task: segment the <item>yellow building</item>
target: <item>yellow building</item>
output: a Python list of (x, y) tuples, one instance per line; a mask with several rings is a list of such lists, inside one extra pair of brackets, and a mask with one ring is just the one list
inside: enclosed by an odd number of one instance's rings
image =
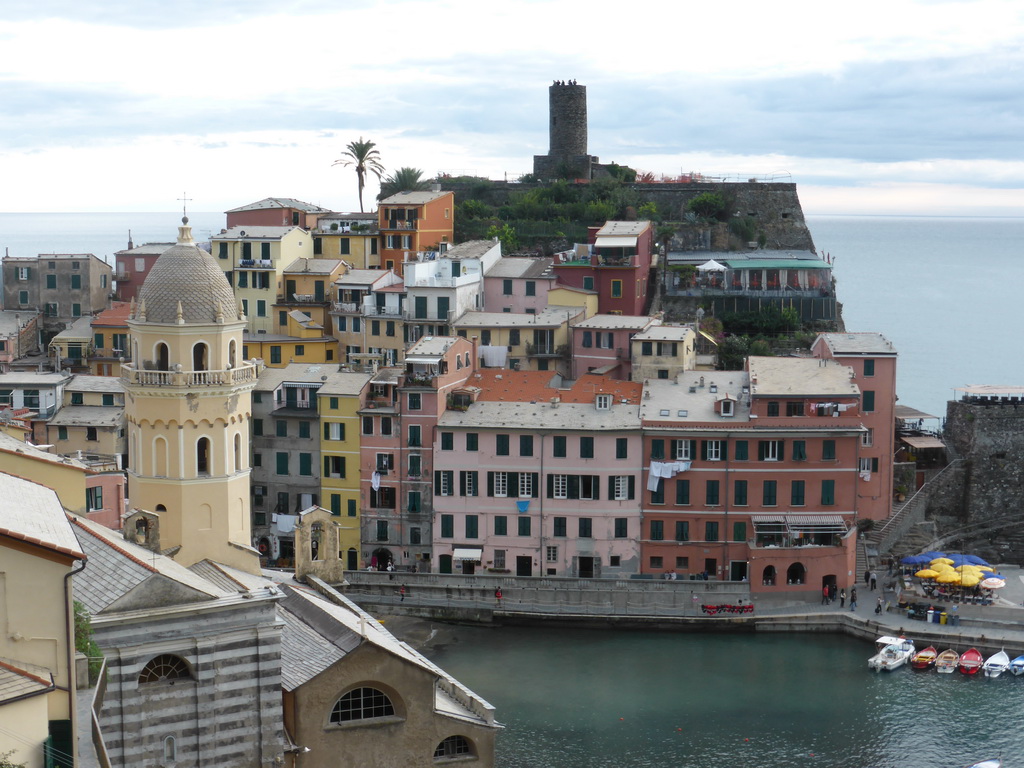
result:
[(329, 310), (332, 302), (332, 287), (335, 281), (344, 274), (348, 268), (344, 261), (339, 259), (312, 258), (296, 260), (284, 270), (285, 290), (273, 307), (277, 316), (275, 327), (276, 333), (288, 333), (287, 314), (294, 310), (300, 310), (321, 326), (327, 328), (330, 324)]
[(211, 237), (211, 242), (214, 261), (227, 278), (237, 300), (241, 301), (243, 314), (247, 317), (249, 332), (273, 331), (272, 307), (284, 293), (284, 270), (299, 258), (310, 258), (314, 255), (312, 237), (308, 231), (296, 226), (235, 226)]
[(145, 514), (129, 516), (125, 526), (138, 526), (151, 547), (161, 552), (174, 551), (174, 559), (187, 566), (207, 558), (258, 574), (258, 554), (251, 544), (249, 465), (251, 393), (258, 376), (257, 366), (242, 358), (242, 334), (247, 322), (217, 260), (195, 245), (185, 217), (175, 246), (161, 254), (147, 277), (129, 321), (133, 363), (123, 365), (129, 444), (129, 489), (133, 507)]
[(243, 334), (243, 358), (247, 360), (260, 359), (269, 367), (279, 368), (293, 363), (310, 364), (331, 363), (337, 360), (338, 341), (334, 337), (326, 335), (323, 326), (315, 322), (306, 314), (297, 310), (285, 313), (283, 332), (271, 333)]
[(580, 307), (549, 306), (541, 312), (526, 314), (498, 312), (467, 312), (451, 324), (453, 331), (463, 338), (476, 338), (476, 353), (481, 367), (508, 368), (514, 370), (554, 370), (569, 377), (569, 336), (571, 324), (585, 319), (585, 309)]
[(90, 346), (92, 340), (91, 317), (81, 317), (73, 322), (70, 327), (66, 328), (53, 336), (48, 346), (48, 353), (54, 365), (55, 371), (57, 368), (79, 372), (88, 372), (88, 358)]
[(0, 462), (5, 472), (46, 485), (56, 492), (64, 508), (73, 513), (84, 516), (87, 511), (86, 486), (87, 467), (83, 462), (73, 459), (64, 459), (6, 434), (0, 434)]
[(585, 309), (584, 319), (597, 315), (599, 295), (594, 291), (566, 285), (558, 285), (550, 290), (547, 295), (549, 304), (561, 306), (579, 306)]
[(339, 553), (344, 553), (344, 568), (352, 570), (358, 569), (360, 544), (360, 421), (358, 413), (361, 393), (368, 385), (370, 378), (369, 374), (336, 372), (329, 375), (317, 393), (318, 407), (321, 425), (321, 440), (320, 449), (323, 463), (320, 496), (324, 505), (338, 520)]
[(314, 240), (314, 253), (318, 258), (335, 259), (342, 259), (355, 269), (363, 269), (381, 266), (380, 249), (380, 236), (376, 212), (369, 213), (332, 213), (318, 216), (316, 228), (312, 232)]
[(113, 302), (111, 308), (91, 318), (92, 343), (89, 353), (89, 364), (91, 373), (100, 376), (111, 376), (119, 374), (121, 362), (130, 359), (130, 348), (128, 344), (128, 332), (127, 319), (131, 309), (130, 302)]
[(119, 377), (85, 375), (77, 374), (64, 388), (62, 408), (44, 425), (47, 433), (46, 443), (54, 446), (56, 452), (67, 455), (79, 452), (111, 458), (126, 455), (124, 404), (124, 389)]
[(75, 565), (86, 559), (57, 496), (51, 488), (8, 474), (0, 474), (0, 550), (3, 630), (0, 639), (0, 755), (9, 756), (11, 764), (40, 768), (48, 764), (44, 759), (44, 744), (53, 732), (52, 749), (69, 757), (54, 764), (67, 765), (77, 763), (75, 690), (73, 601), (67, 578)]

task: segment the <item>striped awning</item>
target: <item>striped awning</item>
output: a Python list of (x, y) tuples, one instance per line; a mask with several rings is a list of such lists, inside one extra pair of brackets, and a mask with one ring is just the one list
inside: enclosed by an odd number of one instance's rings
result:
[(482, 557), (482, 548), (455, 548), (453, 552), (453, 559), (463, 561), (480, 561)]

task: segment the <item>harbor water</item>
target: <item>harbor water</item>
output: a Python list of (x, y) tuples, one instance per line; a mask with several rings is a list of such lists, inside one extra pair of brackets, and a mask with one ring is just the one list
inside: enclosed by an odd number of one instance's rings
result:
[(497, 740), (497, 765), (501, 768), (807, 768), (957, 768), (1001, 754), (1007, 767), (1024, 765), (1024, 732), (1016, 724), (1017, 705), (1024, 695), (1024, 681), (1005, 674), (997, 680), (901, 669), (891, 673), (869, 672), (866, 661), (874, 651), (872, 644), (837, 635), (662, 633), (577, 629), (459, 627), (454, 642), (430, 652), (431, 659), (490, 702), (506, 727)]

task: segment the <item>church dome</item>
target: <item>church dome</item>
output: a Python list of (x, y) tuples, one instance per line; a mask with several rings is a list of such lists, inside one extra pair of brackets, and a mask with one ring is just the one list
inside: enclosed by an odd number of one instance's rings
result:
[(156, 260), (139, 292), (139, 302), (132, 315), (134, 321), (172, 324), (180, 322), (195, 324), (208, 324), (220, 321), (233, 321), (239, 319), (238, 303), (224, 273), (210, 254), (196, 246), (193, 241), (187, 217), (183, 217), (176, 245), (162, 253)]

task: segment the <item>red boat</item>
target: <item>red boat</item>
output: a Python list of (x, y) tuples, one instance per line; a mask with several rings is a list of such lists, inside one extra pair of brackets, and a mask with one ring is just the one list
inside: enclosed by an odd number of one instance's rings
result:
[(961, 673), (967, 675), (975, 675), (982, 668), (984, 661), (982, 654), (975, 648), (971, 648), (961, 654), (958, 665), (958, 668)]
[(912, 668), (922, 670), (931, 668), (935, 663), (937, 655), (937, 649), (933, 646), (928, 646), (912, 656), (910, 660), (910, 664)]

